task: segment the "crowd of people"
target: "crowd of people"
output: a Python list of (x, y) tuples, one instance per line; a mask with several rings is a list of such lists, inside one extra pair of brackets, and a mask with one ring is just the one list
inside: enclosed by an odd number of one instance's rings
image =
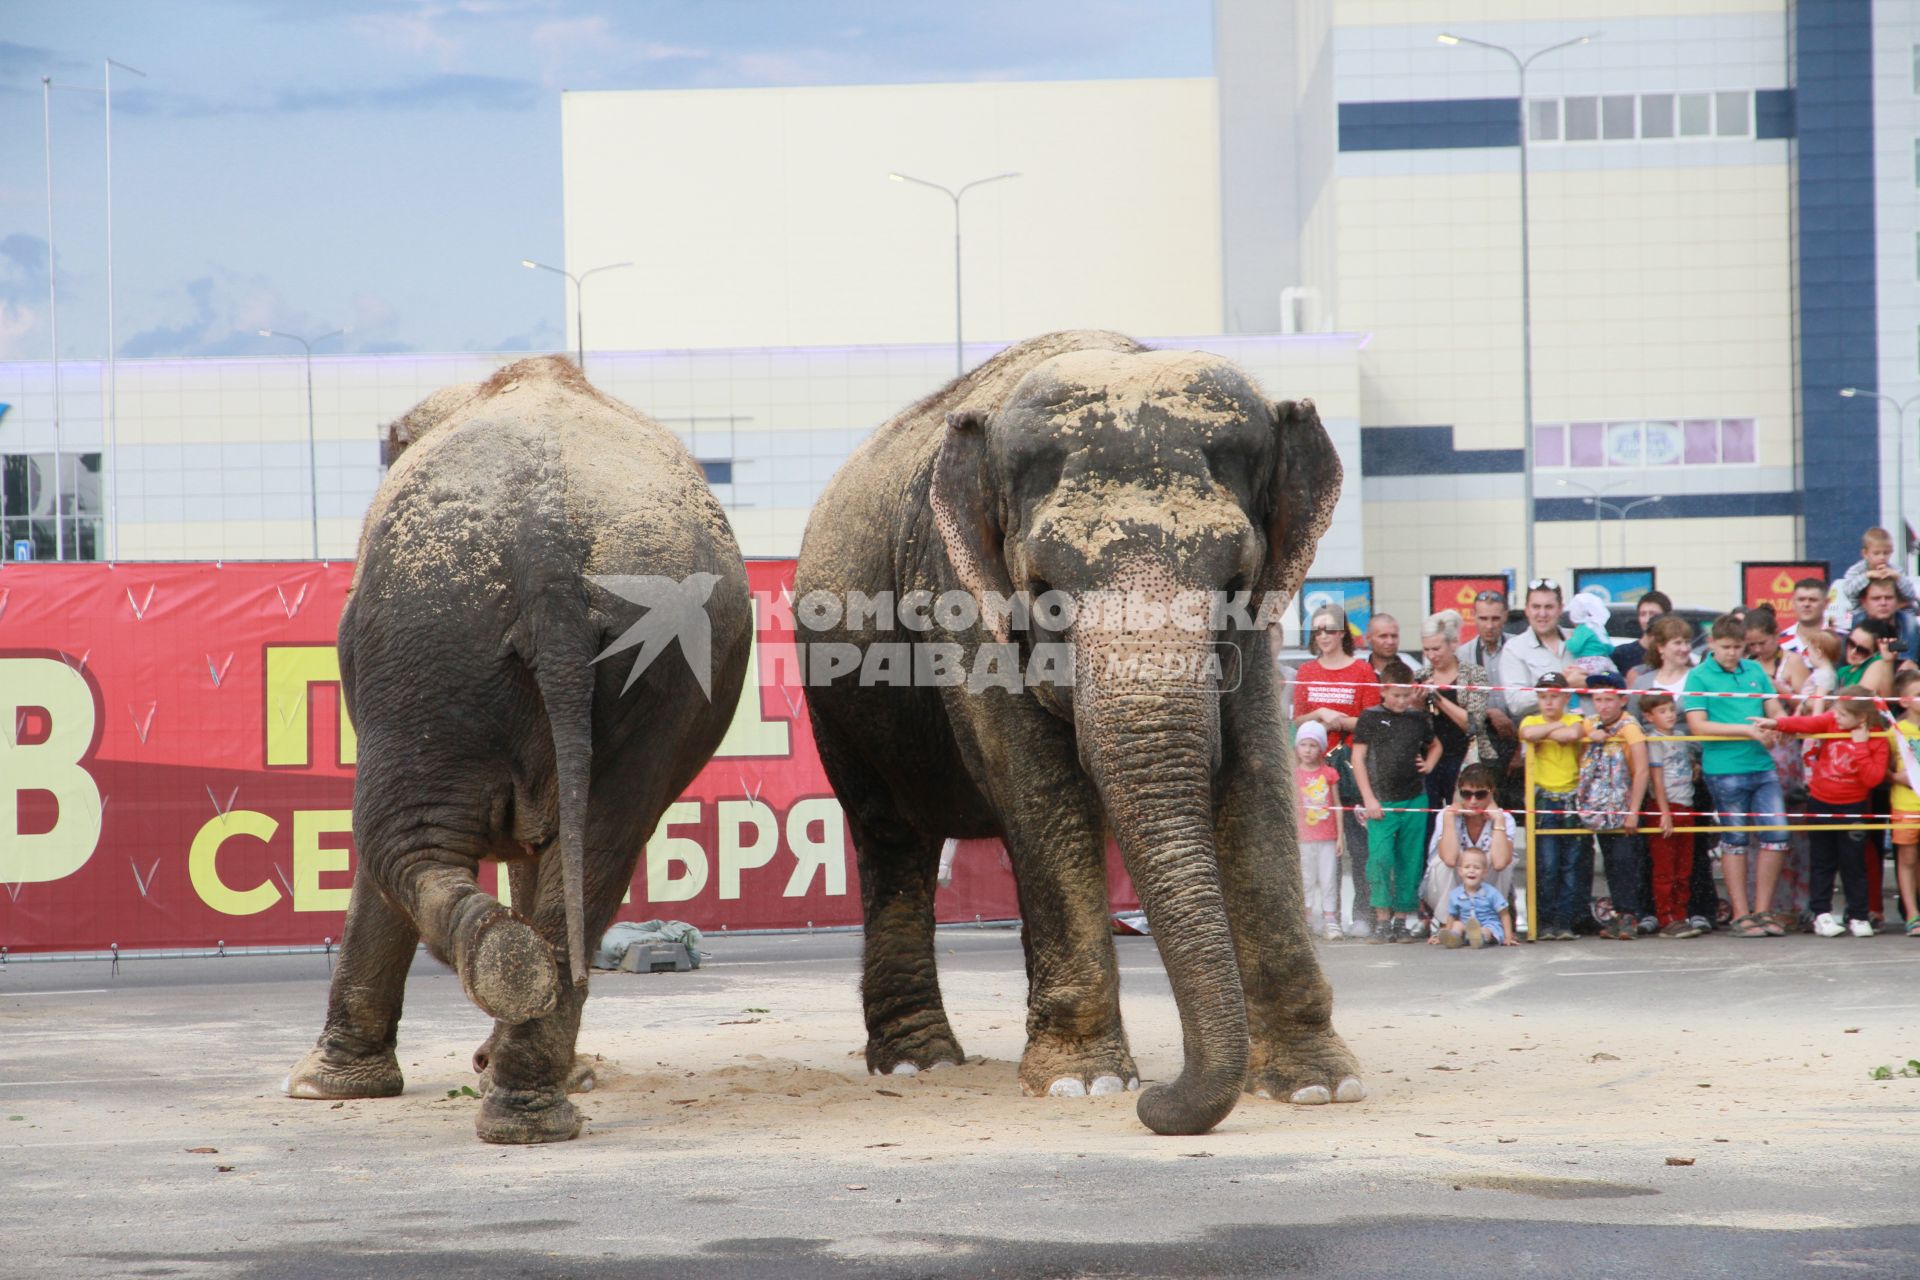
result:
[[(1321, 936), (1472, 948), (1516, 944), (1531, 929), (1536, 940), (1691, 938), (1720, 929), (1746, 939), (1809, 931), (1826, 938), (1896, 931), (1920, 939), (1920, 763), (1920, 583), (1892, 565), (1893, 538), (1877, 527), (1863, 534), (1861, 559), (1836, 583), (1810, 577), (1795, 584), (1786, 621), (1767, 606), (1734, 609), (1713, 621), (1697, 661), (1693, 625), (1657, 590), (1638, 601), (1639, 638), (1619, 644), (1607, 635), (1608, 605), (1592, 594), (1568, 597), (1551, 577), (1528, 581), (1520, 602), (1526, 626), (1509, 636), (1507, 593), (1482, 590), (1468, 620), (1448, 609), (1423, 620), (1417, 669), (1402, 654), (1398, 621), (1375, 612), (1359, 637), (1340, 608), (1320, 607), (1308, 620), (1309, 659), (1287, 674), (1298, 758), (1302, 876), (1308, 927)], [(1892, 854), (1898, 915), (1887, 925), (1884, 867)], [(1534, 896), (1526, 900), (1527, 818), (1534, 824)]]

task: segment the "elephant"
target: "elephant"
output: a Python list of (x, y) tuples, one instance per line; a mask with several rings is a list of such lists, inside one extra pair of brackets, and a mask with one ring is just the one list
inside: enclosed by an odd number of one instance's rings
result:
[[(321, 1035), (282, 1086), (294, 1098), (392, 1097), (404, 1089), (395, 1049), (405, 981), (419, 942), (457, 973), (467, 996), (496, 1023), (474, 1061), (491, 1079), (475, 1120), (479, 1138), (496, 1144), (559, 1141), (577, 1136), (583, 1119), (566, 1097), (587, 981), (587, 948), (611, 923), (656, 821), (711, 757), (732, 718), (747, 666), (753, 624), (745, 568), (728, 520), (695, 461), (665, 427), (593, 388), (568, 359), (548, 356), (514, 362), (481, 386), (443, 389), (411, 412), (388, 440), (392, 466), (368, 510), (338, 638), (342, 691), (360, 743), (351, 822), (359, 859)], [(512, 906), (482, 891), (475, 880), (481, 859), (504, 861)]]
[[(1122, 1022), (1103, 858), (1109, 833), (1116, 839), (1164, 961), (1183, 1025), (1184, 1065), (1178, 1079), (1141, 1092), (1136, 1114), (1155, 1133), (1202, 1134), (1228, 1115), (1243, 1091), (1304, 1104), (1364, 1097), (1355, 1057), (1331, 1025), (1331, 994), (1303, 924), (1291, 744), (1284, 731), (1268, 634), (1258, 623), (1172, 627), (1152, 611), (1031, 609), (1020, 632), (989, 601), (1130, 601), (1167, 606), (1190, 592), (1227, 593), (1271, 618), (1302, 581), (1341, 488), (1341, 463), (1310, 401), (1273, 403), (1231, 362), (1205, 354), (1151, 350), (1119, 333), (1074, 330), (1018, 343), (884, 423), (835, 474), (810, 514), (795, 574), (806, 693), (818, 749), (855, 844), (865, 925), (862, 990), (870, 1073), (912, 1073), (965, 1058), (942, 1004), (933, 943), (935, 874), (944, 838), (1002, 837), (1014, 867), (1028, 982), (1027, 1037), (1017, 1076), (1026, 1095), (1085, 1096), (1140, 1087)], [(1072, 678), (1004, 684), (873, 678), (878, 647), (902, 638), (959, 651), (962, 670), (993, 646), (1029, 661), (1046, 650)], [(824, 605), (859, 592), (871, 603), (892, 596), (898, 613)], [(944, 606), (914, 622), (907, 601), (931, 598)], [(957, 591), (979, 610), (943, 608)]]

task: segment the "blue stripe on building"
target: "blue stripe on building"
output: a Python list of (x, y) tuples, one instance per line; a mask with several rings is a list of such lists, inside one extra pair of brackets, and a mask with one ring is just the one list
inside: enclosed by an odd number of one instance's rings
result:
[[(1770, 516), (1775, 517), (1800, 515), (1800, 494), (1788, 491), (1709, 494), (1663, 494), (1659, 503), (1640, 507), (1631, 518), (1639, 520)], [(1593, 521), (1596, 509), (1580, 498), (1535, 498), (1535, 519), (1540, 522)], [(1611, 505), (1625, 505), (1648, 495), (1610, 494), (1604, 500)]]
[(1844, 399), (1837, 394), (1845, 386), (1878, 386), (1872, 47), (1872, 5), (1789, 0), (1794, 139), (1789, 149), (1792, 183), (1799, 408), (1805, 554), (1840, 566), (1854, 562), (1861, 529), (1879, 520), (1878, 401), (1864, 397)]
[(1523, 449), (1456, 450), (1453, 426), (1413, 426), (1361, 427), (1361, 468), (1363, 476), (1447, 475), (1504, 473), (1519, 474), (1524, 470)]
[(1344, 152), (1519, 146), (1518, 99), (1515, 98), (1340, 103), (1338, 109), (1338, 149)]

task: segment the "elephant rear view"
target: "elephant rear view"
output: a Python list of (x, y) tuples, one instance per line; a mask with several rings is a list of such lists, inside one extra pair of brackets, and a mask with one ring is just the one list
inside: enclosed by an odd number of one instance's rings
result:
[[(728, 727), (744, 676), (752, 627), (745, 572), (733, 534), (697, 463), (664, 427), (592, 388), (568, 360), (555, 357), (519, 361), (480, 386), (441, 390), (402, 419), (388, 441), (393, 466), (366, 516), (352, 589), (339, 631), (342, 686), (360, 741), (353, 823), (359, 861), (323, 1033), (285, 1083), (292, 1097), (391, 1097), (404, 1087), (394, 1050), (407, 970), (419, 941), (457, 973), (467, 994), (497, 1025), (476, 1060), (492, 1077), (476, 1126), (486, 1141), (535, 1142), (573, 1138), (581, 1121), (565, 1094), (587, 981), (587, 946), (610, 924), (658, 817), (708, 760)], [(505, 861), (514, 895), (511, 908), (479, 889), (475, 873), (481, 859)]]

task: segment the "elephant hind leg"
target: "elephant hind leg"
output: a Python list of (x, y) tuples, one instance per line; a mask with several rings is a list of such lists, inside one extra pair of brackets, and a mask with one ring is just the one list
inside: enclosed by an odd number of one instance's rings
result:
[(420, 937), (411, 923), (370, 880), (361, 879), (351, 893), (339, 959), (332, 976), (326, 1020), (315, 1047), (285, 1078), (282, 1091), (295, 1098), (331, 1099), (398, 1096), (405, 1087), (395, 1052), (405, 981)]

